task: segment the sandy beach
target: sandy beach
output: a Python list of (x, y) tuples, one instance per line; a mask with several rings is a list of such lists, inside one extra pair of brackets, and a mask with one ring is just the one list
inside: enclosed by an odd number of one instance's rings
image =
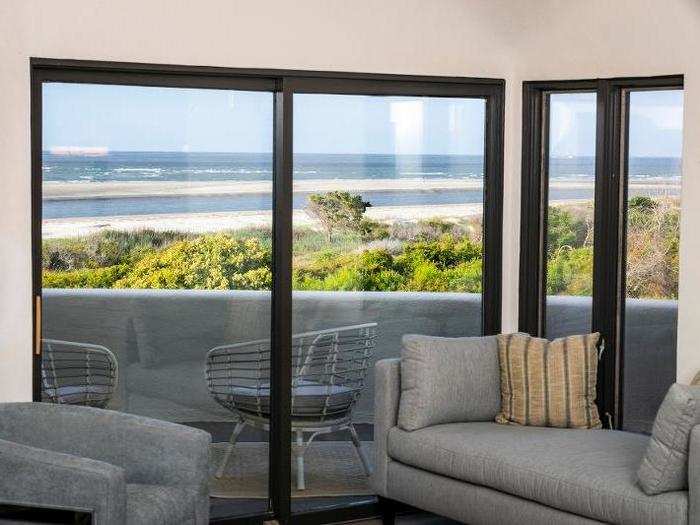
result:
[[(236, 230), (254, 227), (271, 227), (272, 212), (244, 212), (237, 212), (139, 215), (58, 219), (49, 219), (42, 222), (42, 238), (56, 238), (88, 235), (106, 229), (114, 229), (132, 231), (144, 229), (165, 230), (174, 230), (198, 233)], [(411, 206), (391, 206), (371, 208), (367, 210), (367, 216), (376, 220), (391, 222), (437, 218), (448, 220), (457, 220), (482, 214), (482, 204), (466, 204), (460, 205)], [(313, 226), (318, 224), (304, 210), (294, 210), (293, 219), (295, 226)]]

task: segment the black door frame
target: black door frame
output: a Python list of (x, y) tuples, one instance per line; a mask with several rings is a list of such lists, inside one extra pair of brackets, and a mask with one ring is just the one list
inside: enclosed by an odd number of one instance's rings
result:
[(270, 442), (279, 445), (270, 447), (269, 467), (271, 473), (269, 487), (270, 511), (264, 514), (215, 520), (219, 523), (259, 523), (274, 518), (284, 525), (291, 520), (301, 523), (321, 523), (343, 519), (356, 519), (379, 515), (380, 509), (374, 501), (291, 515), (291, 427), (290, 423), (291, 385), (292, 288), (291, 284), (293, 149), (293, 97), (295, 93), (320, 93), (481, 98), (486, 101), (484, 182), (482, 332), (486, 334), (499, 333), (501, 326), (501, 279), (504, 103), (505, 80), (477, 78), (229, 68), (35, 58), (30, 58), (31, 86), (32, 245), (34, 333), (33, 356), (33, 393), (35, 401), (40, 399), (41, 325), (42, 109), (42, 84), (48, 82), (87, 83), (266, 91), (274, 93), (273, 184), (273, 269), (271, 339), (275, 349), (271, 365), (272, 400)]
[(597, 390), (597, 403), (606, 425), (613, 428), (623, 428), (623, 413), (624, 333), (626, 242), (627, 162), (627, 134), (629, 111), (629, 92), (635, 90), (664, 89), (683, 89), (683, 75), (554, 81), (523, 81), (522, 187), (521, 206), (519, 308), (519, 330), (544, 338), (546, 326), (546, 242), (549, 175), (548, 171), (549, 95), (553, 93), (595, 92), (597, 98), (594, 209), (594, 257), (591, 331), (600, 332), (605, 343), (599, 364)]

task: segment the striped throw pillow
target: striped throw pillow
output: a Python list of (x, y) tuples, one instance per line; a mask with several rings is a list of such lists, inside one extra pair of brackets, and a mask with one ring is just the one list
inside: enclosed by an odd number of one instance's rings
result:
[(495, 422), (534, 426), (540, 426), (564, 428), (601, 428), (601, 423), (595, 402), (598, 353), (597, 352), (598, 333), (572, 336), (551, 341), (519, 333), (498, 336), (501, 392), (501, 408)]

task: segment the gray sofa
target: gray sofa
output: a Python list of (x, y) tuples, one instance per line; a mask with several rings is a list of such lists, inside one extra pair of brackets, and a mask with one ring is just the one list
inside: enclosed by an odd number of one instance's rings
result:
[(135, 525), (206, 524), (209, 518), (208, 475), (208, 453), (210, 437), (206, 432), (174, 424), (96, 408), (38, 403), (0, 403), (0, 504), (90, 512), (95, 525)]
[(375, 467), (372, 480), (374, 489), (383, 498), (407, 504), (472, 525), (486, 524), (517, 525), (548, 523), (567, 524), (611, 523), (627, 525), (700, 524), (700, 425), (692, 430), (689, 457), (689, 490), (647, 496), (636, 483), (636, 474), (649, 440), (645, 435), (606, 430), (575, 430), (501, 425), (489, 421), (439, 424), (411, 431), (404, 430), (397, 425), (401, 392), (401, 359), (386, 359), (377, 363), (375, 371)]

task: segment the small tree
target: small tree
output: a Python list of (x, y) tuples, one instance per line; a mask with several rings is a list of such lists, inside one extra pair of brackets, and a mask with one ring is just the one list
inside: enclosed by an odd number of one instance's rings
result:
[(307, 211), (319, 221), (325, 230), (330, 242), (333, 230), (339, 230), (359, 232), (362, 228), (362, 220), (367, 207), (372, 205), (368, 202), (363, 201), (361, 195), (355, 194), (345, 191), (332, 191), (324, 194), (313, 194), (309, 196)]

